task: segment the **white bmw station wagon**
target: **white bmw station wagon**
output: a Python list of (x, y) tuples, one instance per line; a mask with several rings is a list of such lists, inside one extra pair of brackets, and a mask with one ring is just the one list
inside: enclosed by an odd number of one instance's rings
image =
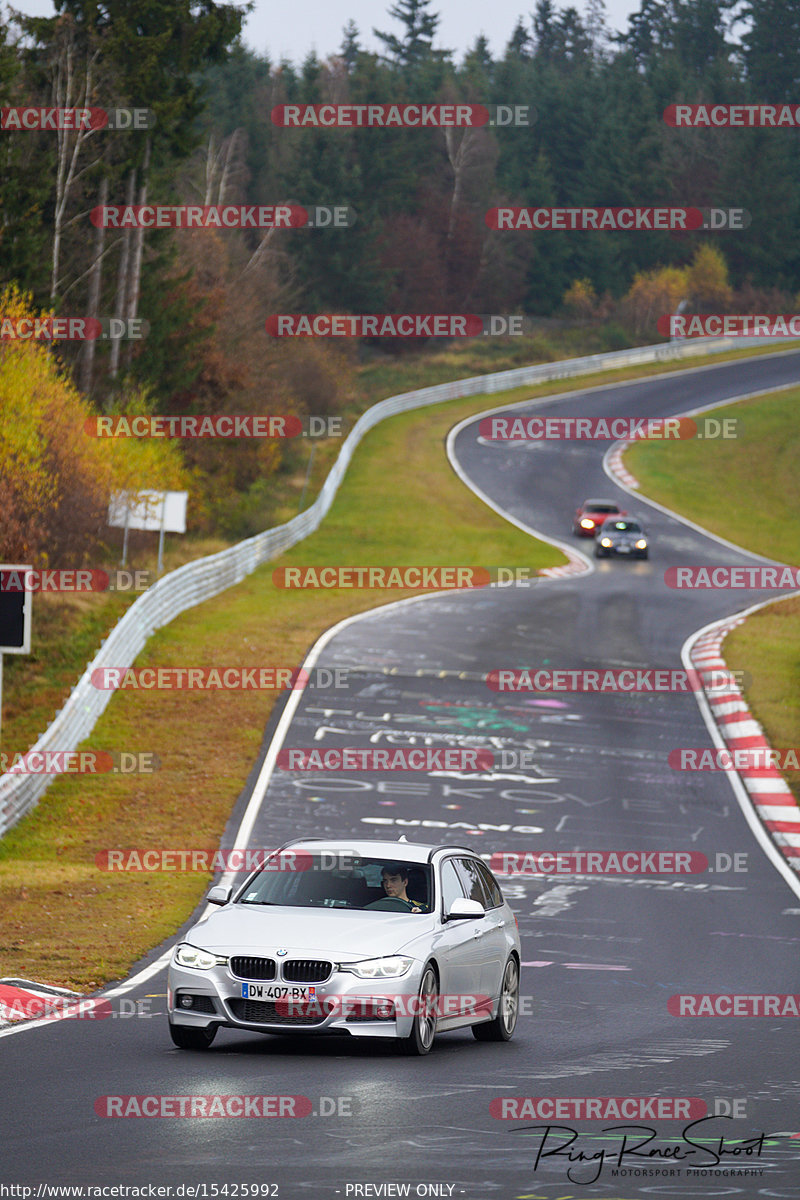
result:
[(220, 908), (194, 925), (172, 953), (168, 978), (168, 1019), (173, 1043), (183, 1049), (206, 1049), (221, 1026), (266, 1034), (328, 1033), (396, 1039), (406, 1053), (427, 1055), (437, 1033), (469, 1026), (480, 1041), (507, 1041), (512, 1037), (518, 1015), (521, 953), (516, 919), (491, 871), (473, 850), (457, 846), (430, 846), (404, 842), (300, 838), (273, 852), (236, 890), (220, 884), (210, 889), (207, 900)]

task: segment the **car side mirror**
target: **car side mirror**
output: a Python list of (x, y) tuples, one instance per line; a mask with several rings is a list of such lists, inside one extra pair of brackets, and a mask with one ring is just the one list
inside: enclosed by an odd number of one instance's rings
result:
[(479, 919), (485, 915), (485, 909), (478, 901), (465, 898), (455, 899), (446, 915), (447, 920)]
[(218, 905), (224, 905), (229, 902), (232, 892), (232, 887), (229, 885), (216, 885), (210, 889), (206, 899), (208, 903)]

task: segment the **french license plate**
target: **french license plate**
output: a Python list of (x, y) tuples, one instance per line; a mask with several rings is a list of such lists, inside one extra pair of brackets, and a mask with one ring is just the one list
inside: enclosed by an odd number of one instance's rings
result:
[(618, 552), (622, 554), (626, 554), (630, 552), (630, 546), (618, 546)]
[(305, 1001), (312, 1002), (316, 1000), (316, 986), (285, 985), (242, 983), (242, 998), (246, 999), (276, 1001)]

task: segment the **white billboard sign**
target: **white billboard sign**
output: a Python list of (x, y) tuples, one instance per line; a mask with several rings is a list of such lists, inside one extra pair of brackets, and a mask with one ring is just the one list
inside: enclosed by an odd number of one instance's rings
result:
[(135, 492), (112, 492), (107, 521), (109, 526), (128, 529), (185, 533), (188, 492), (164, 492), (152, 490), (142, 490)]

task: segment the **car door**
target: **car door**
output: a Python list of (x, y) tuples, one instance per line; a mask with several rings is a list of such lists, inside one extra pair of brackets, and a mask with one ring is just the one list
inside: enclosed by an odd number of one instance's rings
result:
[[(481, 942), (476, 933), (481, 921), (473, 919), (444, 921), (434, 938), (434, 949), (441, 971), (440, 991), (442, 995), (439, 1026), (443, 1029), (464, 1019), (460, 1015), (466, 1002), (462, 998), (481, 995), (482, 952)], [(453, 858), (447, 858), (440, 864), (440, 918), (444, 917), (454, 900), (466, 898), (466, 893)]]
[(474, 939), (478, 946), (479, 978), (479, 992), (494, 998), (499, 994), (507, 953), (506, 922), (501, 893), (479, 859), (459, 857), (454, 864), (469, 898), (479, 901), (486, 911), (484, 917), (476, 923)]
[(493, 951), (493, 964), (492, 971), (496, 971), (491, 980), (494, 995), (499, 995), (507, 961), (512, 948), (516, 947), (518, 938), (515, 916), (509, 910), (497, 881), (485, 863), (479, 862), (478, 867), (483, 879), (490, 906), (487, 910), (487, 916), (491, 918), (488, 936), (491, 940)]

